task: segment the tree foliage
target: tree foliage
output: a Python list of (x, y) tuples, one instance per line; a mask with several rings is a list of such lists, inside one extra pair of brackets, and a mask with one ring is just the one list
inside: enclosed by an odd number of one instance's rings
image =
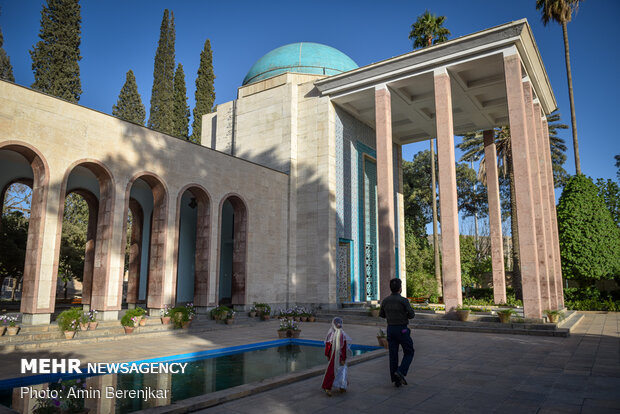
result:
[(620, 187), (617, 183), (610, 179), (605, 180), (600, 178), (598, 178), (596, 184), (599, 190), (598, 194), (603, 200), (608, 209), (611, 214), (614, 221), (616, 225), (620, 227)]
[(422, 48), (447, 41), (448, 37), (452, 33), (446, 28), (442, 26), (447, 17), (443, 16), (438, 17), (426, 10), (425, 13), (418, 17), (417, 21), (411, 25), (411, 30), (408, 38), (413, 41), (413, 49), (420, 47)]
[(174, 81), (175, 59), (175, 37), (174, 14), (165, 9), (160, 29), (160, 36), (154, 62), (153, 84), (150, 105), (150, 114), (147, 126), (150, 128), (172, 135), (174, 128)]
[(60, 257), (58, 276), (64, 281), (67, 282), (73, 279), (82, 280), (84, 268), (85, 249), (89, 216), (89, 211), (88, 206), (84, 198), (75, 193), (71, 193), (66, 197), (61, 236)]
[(141, 97), (138, 91), (136, 80), (133, 71), (129, 70), (126, 75), (126, 80), (121, 90), (116, 104), (113, 105), (112, 114), (122, 119), (142, 125), (144, 125), (146, 113), (145, 108), (141, 100)]
[(187, 103), (187, 93), (185, 81), (185, 77), (182, 64), (179, 63), (174, 76), (174, 93), (173, 116), (173, 135), (179, 137), (189, 140), (189, 125), (190, 109)]
[(28, 218), (20, 211), (9, 211), (1, 217), (2, 222), (0, 244), (0, 278), (9, 277), (17, 277), (18, 279), (23, 276), (27, 237), (28, 233)]
[(196, 79), (195, 106), (193, 113), (192, 135), (190, 140), (196, 143), (201, 143), (202, 115), (212, 112), (215, 99), (215, 94), (214, 83), (215, 77), (213, 69), (213, 63), (211, 46), (209, 38), (205, 42), (203, 50), (200, 55), (200, 62)]
[(81, 34), (81, 27), (80, 6), (77, 0), (47, 0), (47, 5), (41, 10), (41, 27), (39, 35), (40, 39), (30, 52), (35, 80), (31, 87), (43, 92), (75, 103), (79, 101), (82, 91), (81, 87), (79, 62), (81, 58), (80, 52)]
[(3, 48), (3, 35), (0, 29), (0, 78), (9, 81), (14, 82), (15, 80), (13, 73), (13, 69), (9, 57)]
[(615, 156), (615, 165), (617, 169), (617, 177), (620, 181), (620, 154), (616, 155)]
[(415, 224), (409, 219), (405, 217), (405, 244), (406, 266), (406, 277), (407, 295), (413, 297), (427, 297), (437, 292), (437, 285), (434, 274), (434, 264), (433, 249), (427, 239), (426, 235), (420, 236), (418, 232), (413, 228)]
[(599, 190), (590, 178), (580, 175), (575, 175), (569, 180), (560, 198), (557, 209), (559, 238), (561, 254), (562, 272), (566, 278), (573, 279), (585, 284), (589, 284), (598, 279), (612, 277), (620, 272), (620, 230), (613, 220), (603, 200), (599, 195)]

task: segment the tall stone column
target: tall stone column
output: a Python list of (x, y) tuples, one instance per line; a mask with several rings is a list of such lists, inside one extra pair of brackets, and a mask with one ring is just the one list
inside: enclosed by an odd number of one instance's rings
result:
[(496, 303), (506, 303), (506, 288), (504, 267), (503, 242), (501, 211), (497, 165), (497, 156), (494, 138), (495, 134), (493, 130), (485, 130), (483, 134), (485, 154), (485, 163), (487, 187), (489, 212), (489, 220), (492, 262), (494, 301)]
[(462, 304), (460, 251), (457, 198), (454, 141), (451, 88), (449, 75), (445, 69), (435, 71), (434, 81), (438, 157), (439, 185), (439, 194), (441, 214), (441, 235), (442, 251), (443, 295), (446, 312), (453, 312), (458, 305)]
[(536, 239), (531, 167), (530, 162), (525, 100), (523, 95), (521, 63), (518, 53), (514, 48), (513, 53), (504, 55), (504, 65), (512, 149), (513, 167), (515, 178), (515, 190), (518, 215), (517, 226), (519, 234), (519, 248), (521, 259), (521, 266), (524, 312), (524, 316), (528, 318), (541, 318), (542, 314), (540, 293), (538, 259)]
[(535, 118), (533, 102), (533, 93), (530, 81), (524, 81), (523, 87), (526, 110), (528, 145), (531, 172), (532, 194), (533, 201), (536, 232), (536, 243), (538, 254), (539, 275), (541, 298), (541, 306), (545, 309), (551, 309), (550, 287), (549, 280), (551, 276), (548, 268), (547, 251), (546, 244), (547, 236), (544, 224), (545, 219), (543, 205), (543, 195), (541, 175), (538, 153), (538, 139), (535, 126), (536, 122)]
[(393, 163), (391, 113), (391, 99), (389, 89), (384, 85), (375, 89), (375, 107), (377, 170), (377, 180), (379, 251), (379, 299), (390, 294), (389, 280), (395, 277), (395, 256), (394, 189), (393, 179), (394, 175)]
[(544, 148), (548, 174), (547, 173), (548, 185), (551, 190), (548, 195), (549, 197), (551, 228), (551, 232), (554, 255), (555, 267), (556, 271), (555, 280), (557, 303), (558, 309), (564, 308), (563, 289), (563, 283), (559, 242), (559, 236), (557, 222), (557, 215), (554, 190), (554, 179), (553, 177), (548, 124), (545, 119), (542, 123), (542, 134), (544, 142)]
[(542, 131), (541, 108), (539, 102), (534, 102), (534, 119), (536, 131), (537, 145), (537, 153), (540, 172), (542, 197), (541, 202), (543, 213), (543, 223), (545, 231), (545, 241), (546, 261), (548, 272), (549, 295), (550, 301), (549, 309), (557, 309), (557, 298), (556, 275), (557, 271), (555, 266), (551, 220), (551, 210), (549, 192), (553, 192), (553, 187), (549, 185), (549, 179), (548, 174), (552, 172), (546, 162), (545, 151), (545, 142)]

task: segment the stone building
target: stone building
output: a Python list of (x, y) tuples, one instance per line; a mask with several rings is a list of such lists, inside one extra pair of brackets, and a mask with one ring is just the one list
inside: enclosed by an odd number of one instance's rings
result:
[[(48, 323), (54, 306), (64, 199), (73, 191), (85, 197), (90, 210), (85, 262), (83, 304), (98, 310), (104, 319), (116, 319), (120, 308), (143, 302), (154, 315), (165, 306), (192, 301), (202, 309), (226, 302), (242, 309), (256, 301), (283, 307), (294, 304), (336, 307), (343, 303), (380, 299), (389, 293), (389, 278), (405, 278), (404, 231), (401, 154), (403, 145), (437, 137), (438, 145), (444, 296), (449, 311), (462, 302), (461, 291), (454, 149), (454, 135), (483, 129), (487, 159), (496, 159), (492, 128), (511, 125), (518, 209), (525, 315), (539, 319), (542, 310), (562, 307), (562, 287), (546, 116), (556, 108), (555, 98), (528, 23), (521, 20), (361, 67), (337, 49), (313, 43), (296, 43), (278, 48), (264, 56), (250, 69), (234, 101), (218, 105), (215, 113), (204, 115), (201, 146), (7, 82), (0, 82), (0, 186), (3, 195), (12, 182), (28, 183), (33, 189), (21, 309), (26, 324)], [(497, 171), (492, 162), (487, 167), (496, 302), (505, 299)], [(131, 213), (132, 226), (126, 299), (122, 293), (127, 221)]]

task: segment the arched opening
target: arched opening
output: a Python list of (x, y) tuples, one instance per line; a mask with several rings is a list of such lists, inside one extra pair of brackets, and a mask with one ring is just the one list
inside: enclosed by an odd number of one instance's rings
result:
[(193, 302), (195, 306), (208, 306), (209, 263), (210, 243), (210, 203), (208, 195), (202, 187), (192, 186), (181, 192), (177, 204), (178, 241), (176, 295), (176, 304)]
[(229, 196), (222, 204), (220, 212), (220, 244), (218, 298), (220, 304), (245, 305), (247, 243), (247, 210), (244, 202), (237, 196)]
[(106, 302), (109, 266), (114, 197), (114, 187), (111, 175), (104, 166), (94, 161), (85, 161), (77, 163), (69, 169), (64, 181), (61, 195), (65, 195), (62, 213), (62, 228), (60, 232), (59, 249), (56, 253), (59, 259), (56, 270), (59, 280), (59, 292), (66, 298), (69, 293), (68, 285), (74, 285), (73, 290), (79, 290), (79, 282), (81, 282), (82, 303), (85, 307), (103, 311), (111, 309)]
[(128, 248), (124, 245), (124, 251), (129, 250), (126, 256), (125, 270), (127, 268), (127, 295), (126, 300), (129, 306), (144, 304), (151, 309), (162, 309), (165, 303), (163, 287), (164, 277), (164, 265), (168, 206), (167, 205), (167, 192), (162, 181), (153, 174), (146, 173), (138, 176), (130, 181), (128, 188), (128, 201), (125, 213), (125, 221), (128, 227)]
[[(0, 203), (2, 203), (2, 219), (0, 231), (3, 236), (3, 242), (14, 243), (19, 256), (11, 256), (9, 250), (2, 250), (7, 255), (2, 259), (3, 267), (11, 260), (15, 261), (10, 274), (2, 275), (12, 277), (11, 285), (20, 290), (21, 301), (20, 310), (24, 314), (51, 313), (54, 307), (53, 302), (49, 304), (43, 309), (38, 306), (38, 291), (39, 287), (38, 274), (41, 265), (42, 243), (42, 228), (45, 209), (49, 177), (46, 164), (39, 154), (32, 149), (24, 145), (12, 143), (7, 143), (0, 146)], [(6, 205), (7, 195), (13, 196), (13, 191), (21, 192), (22, 201), (17, 203), (23, 211), (13, 208), (5, 209)], [(14, 222), (10, 223), (16, 234), (6, 234), (9, 219)], [(15, 183), (25, 185), (31, 189), (16, 187)], [(24, 232), (27, 236), (25, 242), (23, 238)]]

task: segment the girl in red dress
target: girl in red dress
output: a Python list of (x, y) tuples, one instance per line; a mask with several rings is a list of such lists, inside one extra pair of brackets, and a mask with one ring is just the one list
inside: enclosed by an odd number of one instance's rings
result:
[(346, 363), (347, 351), (350, 347), (351, 343), (351, 338), (342, 330), (343, 320), (337, 316), (332, 321), (332, 325), (325, 339), (325, 354), (329, 361), (323, 380), (322, 387), (327, 395), (331, 396), (332, 387), (337, 387), (341, 392), (345, 392), (348, 384), (346, 372), (347, 368)]

